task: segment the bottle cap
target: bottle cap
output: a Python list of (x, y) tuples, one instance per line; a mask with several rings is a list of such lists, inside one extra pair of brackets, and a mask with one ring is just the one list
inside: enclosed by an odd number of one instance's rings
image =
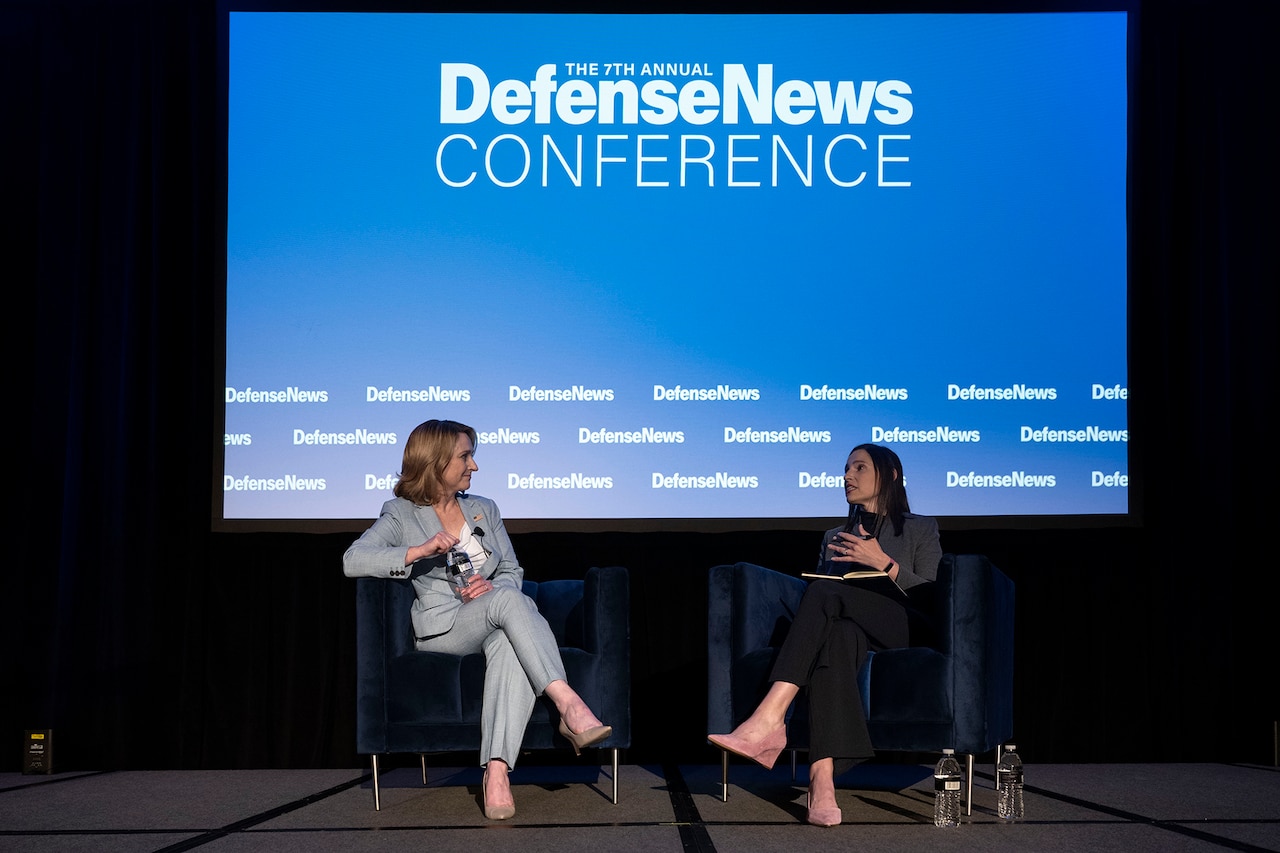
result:
[(954, 754), (954, 749), (949, 748), (945, 748), (942, 750), (943, 754)]

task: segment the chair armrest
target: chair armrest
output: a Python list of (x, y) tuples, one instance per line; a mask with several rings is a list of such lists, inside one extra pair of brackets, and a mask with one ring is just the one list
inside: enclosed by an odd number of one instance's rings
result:
[[(1012, 733), (1012, 698), (1014, 631), (1014, 583), (982, 554), (944, 555), (942, 570), (949, 561), (955, 578), (951, 601), (951, 650), (954, 682), (957, 690), (956, 727), (959, 732), (983, 732), (981, 743), (969, 744), (985, 752)], [(966, 684), (981, 695), (964, 695)]]
[(614, 663), (625, 663), (629, 658), (629, 621), (630, 611), (629, 574), (623, 566), (591, 567), (584, 578), (584, 646), (587, 651)]
[(733, 663), (743, 656), (759, 649), (780, 646), (785, 629), (791, 622), (806, 587), (804, 580), (749, 563), (715, 566), (709, 571), (708, 633), (708, 730), (712, 732), (728, 732), (734, 727), (732, 703), (733, 691), (732, 677)]
[(357, 639), (356, 684), (357, 754), (379, 754), (387, 751), (387, 716), (385, 700), (389, 666), (385, 614), (389, 580), (363, 577), (356, 579), (356, 631)]
[(593, 708), (599, 717), (613, 727), (614, 733), (605, 743), (608, 747), (625, 748), (630, 746), (631, 720), (630, 693), (630, 596), (628, 571), (623, 566), (591, 567), (585, 576), (583, 593), (584, 615), (584, 648), (598, 657), (602, 688), (598, 708)]

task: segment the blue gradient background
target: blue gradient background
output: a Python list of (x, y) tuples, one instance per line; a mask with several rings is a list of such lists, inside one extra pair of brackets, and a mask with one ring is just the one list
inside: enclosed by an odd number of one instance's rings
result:
[[(843, 515), (839, 488), (799, 488), (798, 472), (839, 474), (849, 448), (871, 438), (871, 427), (980, 429), (980, 444), (898, 444), (915, 510), (941, 516), (1116, 514), (1127, 512), (1127, 489), (1091, 487), (1091, 471), (1128, 473), (1126, 443), (1034, 444), (1020, 441), (1019, 427), (1126, 429), (1126, 402), (1089, 399), (1092, 384), (1126, 386), (1126, 17), (1122, 14), (791, 16), (597, 16), (232, 13), (230, 33), (226, 386), (328, 390), (327, 404), (226, 404), (226, 433), (252, 435), (252, 445), (226, 447), (226, 473), (235, 477), (321, 476), (324, 492), (226, 492), (226, 518), (361, 518), (373, 515), (389, 490), (365, 490), (365, 476), (395, 474), (409, 430), (427, 417), (449, 417), (488, 429), (537, 430), (539, 445), (482, 445), (474, 489), (498, 500), (508, 518), (800, 518)], [(914, 114), (904, 125), (688, 125), (501, 125), (490, 114), (471, 125), (439, 125), (440, 62), (468, 62), (484, 68), (490, 80), (531, 80), (539, 65), (555, 62), (561, 85), (570, 62), (705, 62), (717, 87), (724, 63), (774, 64), (774, 80), (904, 80)], [(533, 150), (532, 173), (522, 185), (449, 187), (436, 175), (436, 146), (450, 133), (466, 133), (482, 146), (501, 133), (518, 133)], [(680, 134), (710, 135), (717, 144), (715, 185), (636, 187), (634, 136), (670, 135), (653, 153), (675, 154)], [(863, 185), (840, 189), (820, 175), (822, 144), (841, 131), (866, 140)], [(768, 137), (776, 132), (801, 152), (805, 135), (815, 135), (815, 184), (802, 187), (786, 167), (779, 187), (769, 187)], [(576, 134), (584, 135), (584, 186), (572, 187), (554, 164), (549, 187), (540, 186), (540, 138), (545, 132), (567, 150)], [(685, 431), (680, 445), (580, 445), (578, 428), (629, 430), (646, 426)], [(653, 385), (759, 387), (760, 402), (654, 402)], [(764, 187), (725, 186), (725, 146), (729, 134), (760, 134), (762, 163), (743, 165)], [(1058, 399), (1041, 402), (948, 401), (947, 385), (1056, 387)], [(507, 400), (507, 386), (614, 388), (612, 403), (521, 403)], [(1054, 489), (947, 488), (946, 472), (1054, 474)], [(907, 402), (801, 402), (799, 386), (907, 387)], [(830, 444), (726, 445), (723, 428), (785, 429), (830, 430)], [(758, 489), (653, 490), (652, 473), (757, 475)], [(366, 403), (368, 386), (470, 388), (467, 403)], [(395, 445), (327, 448), (293, 445), (293, 430), (396, 432)], [(612, 490), (509, 490), (508, 474), (562, 475), (612, 476)], [(875, 146), (879, 134), (908, 134), (887, 177), (911, 182), (910, 188), (876, 187)], [(626, 158), (595, 185), (594, 138), (615, 132), (633, 140), (611, 150)]]

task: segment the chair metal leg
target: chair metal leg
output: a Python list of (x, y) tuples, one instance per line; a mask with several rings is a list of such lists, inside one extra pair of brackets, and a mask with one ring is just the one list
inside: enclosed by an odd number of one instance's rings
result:
[(619, 758), (619, 751), (616, 747), (612, 749), (612, 803), (617, 806), (619, 798), (618, 790)]
[[(727, 802), (728, 796), (728, 777), (729, 755), (727, 751), (721, 750), (721, 785), (722, 791), (721, 798), (722, 802)], [(797, 757), (799, 750), (795, 749), (789, 750), (791, 761), (791, 774), (793, 783), (797, 780), (798, 762)]]
[(421, 772), (422, 780), (424, 787), (428, 784), (427, 769), (425, 761), (425, 753), (420, 753)]
[(372, 762), (372, 769), (373, 791), (375, 810), (380, 810), (379, 770), (377, 753), (371, 756)]

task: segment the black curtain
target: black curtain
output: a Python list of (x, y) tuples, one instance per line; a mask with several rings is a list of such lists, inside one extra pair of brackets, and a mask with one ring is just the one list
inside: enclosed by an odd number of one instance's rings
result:
[[(14, 557), (3, 574), (4, 702), (0, 703), (0, 770), (17, 770), (23, 729), (54, 728), (56, 768), (354, 767), (353, 585), (340, 572), (340, 556), (353, 534), (210, 532), (221, 386), (222, 110), (218, 86), (218, 13), (212, 0), (45, 0), (8, 3), (0, 12), (6, 95), (3, 121), (11, 404), (23, 426), (6, 432), (19, 465), (9, 504)], [(1274, 62), (1268, 31), (1248, 1), (1167, 0), (1135, 16), (1131, 179), (1131, 476), (1143, 524), (1124, 528), (946, 530), (944, 549), (986, 553), (1018, 583), (1015, 726), (1028, 761), (1270, 761), (1272, 746), (1275, 599), (1268, 506), (1277, 467), (1268, 440), (1276, 358), (1275, 177), (1267, 117)], [(811, 532), (778, 530), (731, 534), (658, 533), (516, 534), (515, 543), (532, 578), (580, 574), (588, 565), (626, 564), (633, 586), (634, 743), (628, 761), (714, 761), (704, 739), (706, 568), (743, 559), (790, 570), (810, 564), (819, 537)]]

